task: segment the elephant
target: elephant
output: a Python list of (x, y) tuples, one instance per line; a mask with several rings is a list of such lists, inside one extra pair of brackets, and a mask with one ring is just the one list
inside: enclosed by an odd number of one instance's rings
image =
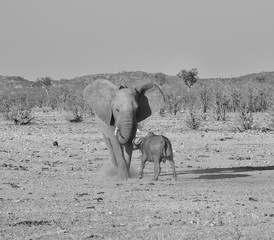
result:
[(108, 80), (104, 79), (97, 79), (86, 87), (83, 91), (83, 96), (86, 103), (94, 110), (96, 121), (102, 133), (104, 140), (109, 152), (109, 158), (114, 168), (118, 170), (118, 173), (122, 179), (128, 179), (130, 176), (130, 167), (133, 149), (132, 140), (136, 135), (138, 123), (144, 120), (154, 113), (160, 110), (164, 104), (164, 98), (161, 89), (156, 85), (152, 83), (145, 83), (138, 86), (123, 86), (115, 84)]

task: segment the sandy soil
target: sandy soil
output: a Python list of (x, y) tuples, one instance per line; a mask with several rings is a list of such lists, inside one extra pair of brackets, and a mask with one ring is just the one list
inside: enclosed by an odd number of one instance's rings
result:
[[(29, 126), (16, 126), (0, 121), (0, 239), (154, 239), (274, 239), (274, 132), (265, 133), (256, 131), (241, 133), (233, 132), (233, 121), (222, 123), (207, 120), (199, 131), (187, 130), (181, 116), (154, 116), (141, 125), (141, 134), (145, 135), (147, 131), (164, 134), (171, 140), (174, 149), (176, 168), (178, 175), (177, 181), (173, 181), (170, 167), (168, 163), (162, 165), (162, 173), (157, 182), (153, 182), (153, 163), (148, 163), (145, 169), (144, 178), (140, 180), (136, 177), (123, 181), (107, 175), (108, 152), (92, 118), (78, 124), (68, 123), (61, 113), (50, 112), (46, 113), (37, 112), (35, 123)], [(133, 156), (132, 171), (135, 176), (140, 164), (140, 152), (136, 151)], [(53, 141), (57, 141), (60, 146), (53, 146)]]

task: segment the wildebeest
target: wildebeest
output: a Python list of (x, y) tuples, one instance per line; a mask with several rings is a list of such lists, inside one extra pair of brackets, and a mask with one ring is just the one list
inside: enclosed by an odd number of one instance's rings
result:
[(155, 135), (154, 133), (150, 132), (144, 137), (139, 138), (134, 138), (132, 141), (134, 150), (139, 149), (141, 150), (142, 154), (141, 161), (141, 165), (139, 175), (140, 180), (143, 176), (143, 172), (145, 165), (146, 161), (154, 162), (154, 176), (153, 180), (157, 181), (161, 170), (160, 163), (169, 160), (173, 172), (173, 176), (174, 180), (176, 177), (175, 164), (173, 159), (173, 155), (172, 146), (170, 140), (166, 137), (162, 135)]

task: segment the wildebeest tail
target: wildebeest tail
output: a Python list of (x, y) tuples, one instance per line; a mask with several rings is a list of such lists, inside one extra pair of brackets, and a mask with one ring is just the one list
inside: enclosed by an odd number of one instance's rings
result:
[(163, 151), (163, 154), (167, 159), (171, 157), (171, 158), (173, 157), (173, 153), (172, 146), (168, 138), (163, 136), (165, 143)]

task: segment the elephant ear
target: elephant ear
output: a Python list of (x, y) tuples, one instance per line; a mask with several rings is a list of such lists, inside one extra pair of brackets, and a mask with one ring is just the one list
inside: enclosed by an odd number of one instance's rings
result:
[(119, 88), (120, 87), (107, 80), (101, 79), (97, 79), (86, 87), (83, 92), (83, 96), (85, 101), (91, 106), (97, 116), (105, 122), (105, 123), (110, 124), (112, 123), (112, 118), (113, 118), (111, 106), (111, 102), (114, 97), (116, 92)]
[(138, 108), (136, 113), (136, 117), (138, 122), (142, 121), (147, 118), (154, 113), (160, 110), (164, 105), (164, 99), (163, 94), (159, 87), (156, 85), (152, 83), (147, 83), (136, 87), (135, 88), (138, 93)]

